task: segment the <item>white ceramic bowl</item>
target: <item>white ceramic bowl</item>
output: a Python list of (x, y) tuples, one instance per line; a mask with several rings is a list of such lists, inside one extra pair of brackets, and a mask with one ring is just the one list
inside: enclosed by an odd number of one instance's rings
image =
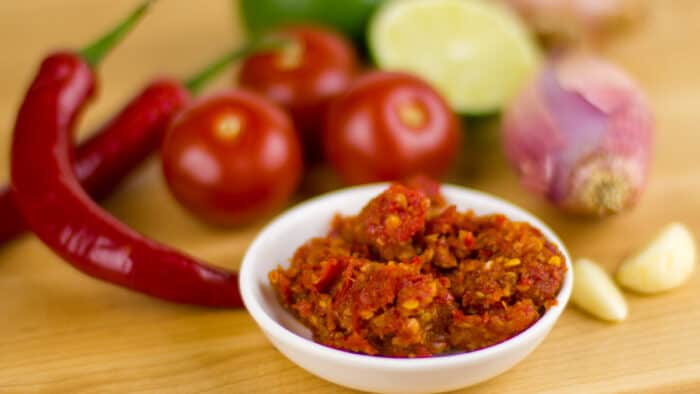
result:
[(278, 350), (298, 365), (313, 374), (340, 385), (365, 391), (395, 393), (419, 393), (448, 391), (479, 383), (506, 371), (520, 361), (536, 348), (549, 332), (565, 307), (570, 296), (573, 279), (569, 254), (564, 245), (551, 230), (531, 214), (509, 203), (486, 194), (460, 187), (445, 185), (441, 190), (449, 203), (456, 204), (459, 210), (473, 209), (477, 214), (502, 213), (515, 221), (525, 221), (541, 230), (546, 237), (557, 245), (565, 256), (568, 269), (562, 288), (557, 297), (558, 304), (550, 309), (542, 318), (522, 333), (502, 343), (474, 352), (426, 358), (406, 359), (380, 357), (355, 354), (334, 349), (315, 343), (311, 338), (310, 331), (282, 307), (268, 281), (268, 273), (278, 265), (287, 266), (295, 250), (309, 238), (326, 234), (334, 213), (356, 214), (368, 201), (386, 188), (388, 184), (375, 184), (345, 189), (317, 197), (293, 208), (267, 225), (249, 248), (243, 260), (239, 279), (243, 300), (249, 312), (267, 337)]

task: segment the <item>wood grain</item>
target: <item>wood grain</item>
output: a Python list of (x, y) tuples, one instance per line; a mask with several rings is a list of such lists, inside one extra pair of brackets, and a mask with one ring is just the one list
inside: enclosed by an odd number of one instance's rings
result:
[[(0, 317), (0, 392), (175, 392), (306, 393), (349, 392), (302, 371), (277, 352), (266, 340), (245, 311), (216, 311), (167, 304), (87, 278), (69, 267), (31, 236), (0, 249)], [(454, 181), (507, 198), (540, 216), (560, 234), (574, 256), (592, 257), (612, 270), (622, 258), (651, 237), (661, 225), (679, 219), (700, 235), (700, 72), (700, 52), (695, 41), (700, 33), (700, 2), (695, 0), (651, 1), (645, 24), (610, 43), (603, 51), (637, 78), (648, 93), (656, 112), (658, 128), (652, 179), (643, 200), (635, 211), (600, 222), (564, 216), (521, 191), (498, 151), (497, 134), (488, 123), (472, 127), (462, 166)], [(489, 382), (459, 392), (466, 393), (683, 393), (700, 393), (700, 275), (695, 275), (689, 284), (676, 291), (656, 297), (629, 295), (630, 319), (618, 326), (597, 322), (570, 306), (545, 342), (519, 366)], [(242, 40), (228, 0), (191, 1), (171, 0), (160, 2), (135, 33), (101, 66), (102, 95), (80, 124), (84, 134), (117, 108), (147, 80), (156, 74), (186, 75)], [(83, 45), (125, 13), (137, 0), (0, 1), (0, 40), (4, 54), (0, 63), (0, 180), (6, 180), (9, 139), (16, 109), (41, 57), (51, 48)], [(112, 213), (144, 233), (220, 265), (235, 268), (260, 225), (226, 231), (208, 228), (193, 220), (175, 204), (165, 189), (156, 162), (151, 162), (105, 205)], [(330, 184), (311, 180), (307, 190), (322, 190)], [(323, 170), (312, 179), (328, 179)], [(227, 75), (218, 85), (225, 85), (231, 78)]]

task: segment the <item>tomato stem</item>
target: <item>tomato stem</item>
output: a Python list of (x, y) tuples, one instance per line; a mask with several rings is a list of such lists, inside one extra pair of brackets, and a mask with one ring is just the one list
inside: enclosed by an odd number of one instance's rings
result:
[(201, 71), (185, 83), (186, 88), (192, 93), (199, 93), (205, 84), (218, 75), (232, 63), (238, 60), (251, 55), (257, 52), (281, 47), (288, 43), (288, 40), (280, 37), (269, 37), (265, 38), (251, 40), (240, 47), (226, 54), (207, 66)]
[(142, 3), (136, 8), (123, 20), (111, 30), (86, 47), (81, 50), (80, 53), (84, 60), (92, 67), (96, 67), (106, 54), (110, 52), (137, 23), (144, 15), (150, 6), (155, 0), (147, 0)]

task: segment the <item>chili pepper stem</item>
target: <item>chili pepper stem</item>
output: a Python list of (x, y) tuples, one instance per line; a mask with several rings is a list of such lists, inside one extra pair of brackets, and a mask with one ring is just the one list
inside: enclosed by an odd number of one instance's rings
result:
[(218, 75), (232, 63), (238, 60), (260, 51), (278, 48), (288, 43), (288, 39), (277, 37), (268, 37), (266, 38), (254, 39), (244, 44), (238, 48), (226, 54), (207, 66), (192, 78), (188, 79), (185, 86), (192, 94), (199, 93), (205, 84)]
[(136, 8), (114, 28), (92, 43), (80, 51), (82, 58), (92, 67), (97, 66), (104, 56), (121, 41), (126, 34), (130, 31), (143, 16), (151, 5), (156, 0), (147, 0), (142, 3)]

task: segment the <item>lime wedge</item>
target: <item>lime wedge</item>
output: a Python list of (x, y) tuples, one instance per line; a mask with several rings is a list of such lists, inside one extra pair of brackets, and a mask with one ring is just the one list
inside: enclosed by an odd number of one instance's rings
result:
[(455, 111), (462, 114), (485, 114), (498, 111), (505, 105), (534, 71), (538, 62), (538, 52), (528, 32), (517, 17), (507, 8), (491, 0), (391, 0), (382, 5), (370, 22), (368, 42), (373, 57), (379, 68), (409, 72), (425, 78), (445, 97)]

